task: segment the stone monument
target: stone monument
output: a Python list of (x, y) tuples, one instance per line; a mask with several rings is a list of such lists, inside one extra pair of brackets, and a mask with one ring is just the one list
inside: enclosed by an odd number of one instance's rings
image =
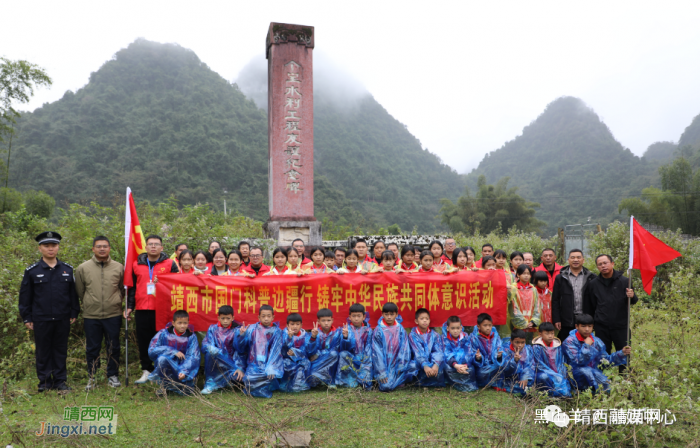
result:
[(314, 216), (313, 115), (313, 69), (314, 27), (277, 23), (271, 23), (266, 37), (266, 57), (268, 61), (268, 123), (269, 179), (269, 220), (264, 226), (266, 237), (277, 240), (279, 246), (289, 246), (294, 239), (300, 238), (308, 245), (318, 245), (322, 244), (321, 225)]

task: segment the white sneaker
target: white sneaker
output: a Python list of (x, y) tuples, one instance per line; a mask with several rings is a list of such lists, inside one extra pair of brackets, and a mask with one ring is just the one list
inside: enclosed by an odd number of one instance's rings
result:
[(114, 388), (121, 387), (121, 384), (117, 376), (116, 375), (108, 378), (108, 384), (109, 386)]
[(207, 386), (203, 390), (202, 388), (201, 394), (206, 395), (212, 394), (213, 393), (213, 389)]
[(93, 377), (89, 378), (88, 382), (85, 388), (86, 391), (92, 391), (98, 387), (97, 382)]
[(142, 371), (142, 375), (136, 382), (135, 380), (135, 384), (145, 384), (147, 381), (148, 383), (148, 378), (151, 372), (146, 370), (144, 370)]

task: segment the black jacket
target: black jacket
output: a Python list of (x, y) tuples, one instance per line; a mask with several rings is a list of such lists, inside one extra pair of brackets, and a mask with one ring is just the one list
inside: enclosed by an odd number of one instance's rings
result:
[[(622, 275), (621, 271), (613, 271), (613, 276), (609, 279), (604, 279), (600, 274), (589, 282), (584, 293), (583, 302), (583, 312), (594, 317), (594, 323), (596, 327), (601, 326), (610, 329), (624, 329), (627, 327), (628, 313), (626, 290), (628, 286), (628, 278)], [(638, 300), (636, 293), (630, 300), (631, 305), (637, 303)]]
[[(217, 269), (213, 266), (212, 267), (210, 271), (210, 275), (215, 276), (219, 276)], [(227, 263), (225, 266), (225, 270), (228, 271), (229, 267)]]
[(73, 267), (58, 260), (54, 268), (49, 267), (41, 258), (38, 262), (28, 267), (25, 271), (20, 289), (19, 300), (19, 311), (24, 323), (33, 322), (63, 320), (77, 317), (80, 311), (80, 305), (75, 286)]
[[(574, 327), (574, 294), (572, 285), (569, 279), (570, 273), (570, 266), (562, 268), (559, 275), (555, 278), (553, 287), (552, 298), (552, 323), (561, 323), (562, 327)], [(597, 276), (584, 267), (580, 275), (584, 275), (584, 280), (582, 294), (584, 293), (589, 282)]]

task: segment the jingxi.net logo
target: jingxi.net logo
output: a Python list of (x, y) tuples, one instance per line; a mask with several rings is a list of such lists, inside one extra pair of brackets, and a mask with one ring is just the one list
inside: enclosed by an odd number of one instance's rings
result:
[(64, 422), (57, 424), (46, 421), (41, 421), (39, 430), (35, 432), (36, 437), (57, 435), (64, 438), (74, 435), (112, 435), (116, 434), (117, 426), (117, 414), (114, 414), (114, 406), (66, 406), (64, 409)]

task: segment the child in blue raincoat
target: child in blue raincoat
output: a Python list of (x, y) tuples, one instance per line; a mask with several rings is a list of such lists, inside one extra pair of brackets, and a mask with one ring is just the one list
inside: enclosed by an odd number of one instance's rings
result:
[(316, 344), (318, 331), (315, 327), (310, 333), (302, 329), (302, 318), (298, 313), (294, 313), (287, 316), (287, 327), (283, 334), (282, 353), (284, 368), (284, 373), (282, 378), (279, 383), (279, 390), (287, 392), (301, 392), (309, 389), (307, 382), (311, 367), (309, 356), (313, 355), (316, 351)]
[(539, 336), (534, 339), (531, 348), (533, 353), (535, 364), (535, 387), (539, 390), (543, 390), (553, 397), (571, 397), (571, 392), (567, 369), (564, 363), (564, 355), (561, 341), (555, 337), (555, 326), (550, 322), (545, 322), (539, 325)]
[(496, 387), (499, 374), (502, 363), (502, 353), (501, 340), (497, 331), (493, 326), (493, 322), (491, 316), (486, 313), (482, 313), (477, 316), (477, 326), (475, 326), (470, 336), (473, 352), (474, 350), (477, 385), (480, 388), (488, 386)]
[(365, 311), (363, 304), (355, 303), (349, 307), (349, 318), (342, 330), (342, 337), (340, 343), (340, 349), (338, 365), (335, 381), (335, 386), (356, 387), (361, 384), (365, 389), (371, 388), (372, 374), (372, 330), (369, 324), (369, 318)]
[(600, 369), (601, 362), (607, 362), (611, 367), (624, 364), (631, 350), (628, 345), (621, 350), (611, 354), (607, 354), (605, 345), (600, 339), (592, 335), (594, 318), (587, 314), (575, 315), (576, 324), (574, 329), (563, 343), (565, 362), (572, 367), (572, 374), (575, 387), (581, 391), (592, 387), (594, 394), (601, 386), (605, 392), (609, 391), (609, 381), (607, 377)]
[(442, 339), (444, 354), (446, 382), (453, 385), (455, 389), (464, 392), (472, 392), (478, 390), (476, 379), (476, 370), (474, 364), (474, 352), (471, 345), (469, 336), (463, 332), (463, 328), (461, 320), (458, 316), (450, 316), (444, 324), (442, 328), (443, 332)]
[(503, 361), (498, 383), (498, 389), (521, 396), (526, 394), (527, 389), (533, 385), (534, 381), (534, 358), (530, 347), (526, 345), (527, 334), (524, 330), (516, 329), (511, 334), (510, 338), (506, 338), (502, 340), (503, 354)]
[(283, 377), (283, 364), (282, 351), (283, 335), (277, 322), (273, 323), (274, 311), (271, 305), (262, 305), (259, 309), (259, 322), (248, 326), (242, 325), (236, 333), (234, 339), (234, 345), (239, 353), (247, 355), (247, 364), (243, 382), (245, 386), (244, 390), (247, 394), (257, 397), (272, 398), (272, 392), (278, 388), (278, 380)]
[(382, 310), (382, 316), (372, 334), (372, 363), (373, 377), (377, 382), (380, 391), (389, 392), (413, 380), (417, 372), (417, 365), (411, 358), (411, 351), (407, 333), (400, 324), (402, 320), (398, 313), (398, 308), (396, 304), (390, 302), (383, 305)]
[(428, 310), (424, 308), (419, 308), (415, 314), (415, 319), (416, 327), (414, 327), (409, 335), (409, 340), (414, 359), (416, 363), (418, 385), (425, 387), (445, 387), (444, 362), (444, 356), (441, 336), (434, 331), (430, 329), (430, 314)]
[(324, 308), (317, 311), (317, 317), (318, 321), (314, 323), (314, 327), (318, 332), (317, 338), (311, 340), (316, 342), (316, 352), (310, 357), (311, 363), (311, 369), (309, 377), (307, 381), (310, 387), (315, 387), (321, 384), (333, 386), (337, 368), (340, 344), (341, 333), (333, 324), (333, 315), (330, 309)]
[(201, 393), (206, 395), (237, 382), (240, 382), (246, 369), (245, 358), (236, 351), (233, 343), (235, 335), (240, 324), (233, 320), (234, 311), (230, 305), (223, 305), (218, 311), (219, 322), (215, 325), (211, 325), (202, 343), (202, 354), (205, 358), (205, 383)]
[(200, 352), (197, 337), (189, 326), (189, 314), (183, 310), (176, 310), (173, 316), (173, 322), (168, 324), (165, 329), (161, 330), (154, 336), (149, 345), (148, 354), (155, 366), (154, 371), (149, 375), (148, 380), (161, 384), (162, 388), (156, 392), (159, 396), (164, 395), (166, 390), (170, 390), (180, 393), (190, 390), (194, 388), (194, 379), (198, 372), (200, 361)]

